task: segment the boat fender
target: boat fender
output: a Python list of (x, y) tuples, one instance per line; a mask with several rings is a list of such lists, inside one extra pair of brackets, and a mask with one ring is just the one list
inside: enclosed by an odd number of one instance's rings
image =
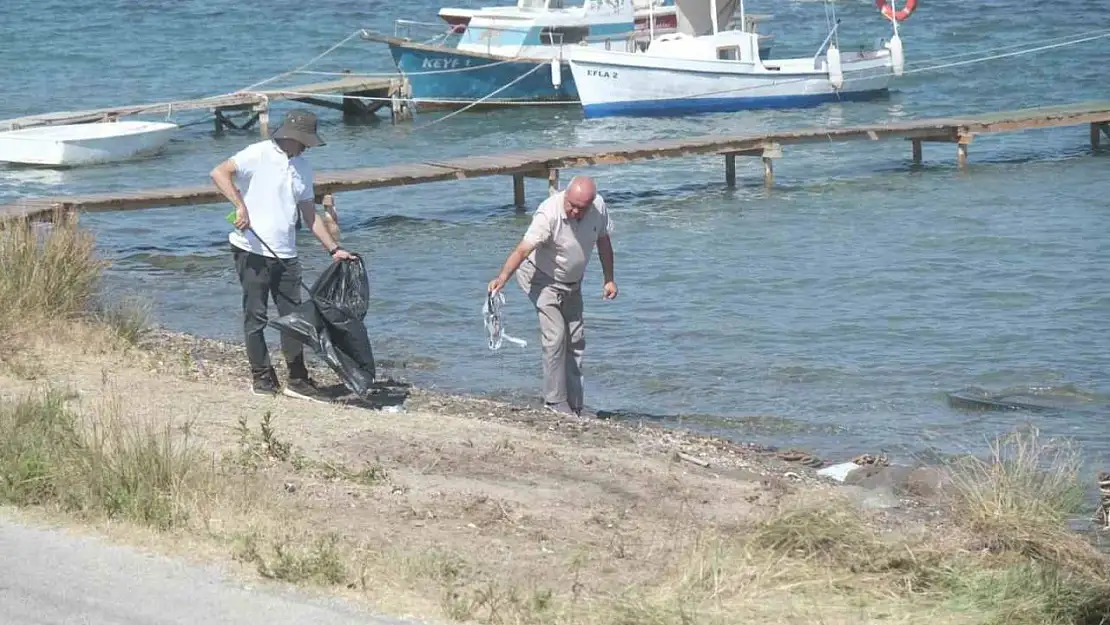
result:
[(843, 87), (844, 81), (840, 52), (835, 45), (830, 44), (827, 51), (826, 56), (827, 65), (829, 80), (834, 89), (839, 90)]
[(556, 57), (551, 58), (551, 78), (553, 86), (557, 89), (561, 87), (561, 65), (560, 60)]
[(888, 20), (892, 18), (899, 22), (904, 21), (916, 10), (917, 0), (906, 0), (905, 4), (902, 9), (895, 12), (893, 6), (893, 0), (876, 0), (876, 6), (880, 9), (882, 16)]
[(892, 69), (895, 76), (903, 76), (904, 68), (905, 61), (903, 45), (899, 35), (895, 34), (890, 41), (889, 48), (891, 56)]

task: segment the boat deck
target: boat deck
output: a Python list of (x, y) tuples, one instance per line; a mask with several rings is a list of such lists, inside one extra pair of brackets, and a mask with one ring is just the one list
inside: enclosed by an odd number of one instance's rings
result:
[[(968, 146), (975, 135), (1090, 124), (1090, 145), (1097, 150), (1101, 134), (1110, 137), (1110, 102), (1086, 102), (956, 118), (921, 119), (895, 123), (827, 128), (814, 127), (768, 133), (727, 136), (718, 135), (640, 143), (561, 149), (544, 149), (365, 168), (318, 172), (314, 182), (319, 201), (325, 194), (498, 175), (512, 175), (514, 183), (514, 200), (519, 207), (524, 205), (524, 177), (548, 178), (552, 186), (557, 186), (559, 169), (625, 163), (641, 160), (723, 154), (726, 160), (726, 180), (730, 186), (735, 184), (735, 156), (762, 157), (768, 184), (773, 180), (772, 160), (781, 157), (782, 146), (840, 141), (901, 139), (913, 142), (913, 161), (921, 162), (921, 142), (946, 142), (956, 144), (958, 163), (966, 166)], [(28, 198), (0, 208), (0, 220), (18, 218), (47, 219), (57, 211), (120, 211), (172, 206), (222, 203), (227, 201), (210, 183), (196, 186), (77, 196)]]

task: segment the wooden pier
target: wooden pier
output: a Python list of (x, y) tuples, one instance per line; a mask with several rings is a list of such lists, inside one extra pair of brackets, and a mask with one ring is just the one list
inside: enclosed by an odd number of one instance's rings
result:
[[(1110, 102), (1091, 102), (1029, 109), (963, 118), (922, 119), (895, 123), (831, 128), (807, 128), (756, 135), (714, 136), (581, 148), (543, 149), (487, 156), (478, 156), (318, 173), (314, 181), (318, 203), (326, 195), (342, 192), (498, 175), (512, 176), (515, 205), (524, 207), (525, 177), (547, 178), (550, 192), (558, 187), (560, 169), (712, 154), (724, 156), (726, 184), (735, 186), (737, 155), (762, 159), (765, 184), (773, 184), (774, 160), (784, 156), (784, 146), (845, 141), (899, 139), (911, 142), (913, 163), (921, 163), (923, 142), (942, 142), (954, 145), (958, 166), (967, 166), (971, 141), (978, 135), (1054, 127), (1090, 125), (1090, 147), (1098, 149), (1102, 134), (1110, 139)], [(57, 211), (114, 211), (227, 202), (208, 181), (198, 186), (94, 195), (26, 199), (0, 208), (0, 220), (16, 218), (48, 218)]]
[[(207, 110), (214, 114), (216, 133), (226, 129), (251, 129), (257, 122), (261, 135), (269, 134), (269, 106), (276, 101), (296, 101), (343, 111), (344, 115), (363, 116), (373, 115), (380, 108), (390, 104), (393, 117), (408, 114), (403, 103), (408, 99), (408, 84), (403, 78), (369, 78), (351, 77), (332, 81), (288, 87), (283, 89), (247, 90), (211, 97), (85, 110), (41, 114), (0, 121), (0, 129), (9, 130), (43, 126), (114, 121), (123, 117), (158, 114), (167, 116), (184, 111)], [(228, 118), (227, 112), (247, 112), (251, 115), (246, 122), (237, 125)], [(368, 104), (359, 99), (347, 98), (336, 101), (323, 97), (330, 95), (356, 96), (366, 98), (377, 98)]]

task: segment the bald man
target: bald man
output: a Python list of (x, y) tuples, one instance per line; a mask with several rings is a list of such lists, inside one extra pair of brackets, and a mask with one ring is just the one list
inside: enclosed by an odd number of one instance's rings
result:
[(489, 282), (488, 292), (499, 292), (515, 271), (518, 283), (528, 295), (538, 312), (543, 356), (544, 396), (547, 407), (561, 414), (581, 415), (584, 406), (582, 360), (585, 344), (581, 283), (589, 257), (596, 245), (603, 272), (603, 298), (610, 300), (617, 298), (618, 290), (614, 278), (614, 258), (610, 238), (612, 226), (604, 201), (591, 177), (574, 177), (565, 190), (552, 195), (538, 207), (523, 238), (506, 260), (498, 276)]

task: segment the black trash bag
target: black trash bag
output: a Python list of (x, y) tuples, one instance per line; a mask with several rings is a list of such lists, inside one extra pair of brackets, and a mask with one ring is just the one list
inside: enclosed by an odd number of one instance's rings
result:
[(276, 328), (281, 332), (292, 337), (317, 352), (321, 351), (319, 330), (314, 322), (310, 320), (316, 317), (314, 304), (309, 301), (302, 304), (299, 310), (276, 319), (269, 320), (268, 325)]
[(361, 398), (369, 392), (376, 378), (376, 368), (372, 350), (364, 320), (369, 304), (369, 280), (361, 257), (351, 261), (334, 262), (320, 275), (309, 290), (309, 299), (303, 303), (297, 311), (269, 321), (269, 325), (310, 347), (335, 371), (348, 389)]
[(375, 375), (375, 363), (370, 342), (364, 320), (368, 310), (370, 289), (367, 273), (361, 259), (357, 256), (355, 260), (332, 263), (315, 282), (311, 289), (312, 300), (316, 305), (317, 312), (327, 329), (331, 342), (361, 369), (369, 373), (372, 379)]
[(368, 311), (370, 291), (368, 277), (361, 259), (357, 257), (352, 261), (333, 262), (318, 278), (311, 288), (312, 297), (319, 302), (330, 304), (328, 308), (320, 307), (328, 319), (334, 323), (338, 323), (350, 318), (362, 319)]

